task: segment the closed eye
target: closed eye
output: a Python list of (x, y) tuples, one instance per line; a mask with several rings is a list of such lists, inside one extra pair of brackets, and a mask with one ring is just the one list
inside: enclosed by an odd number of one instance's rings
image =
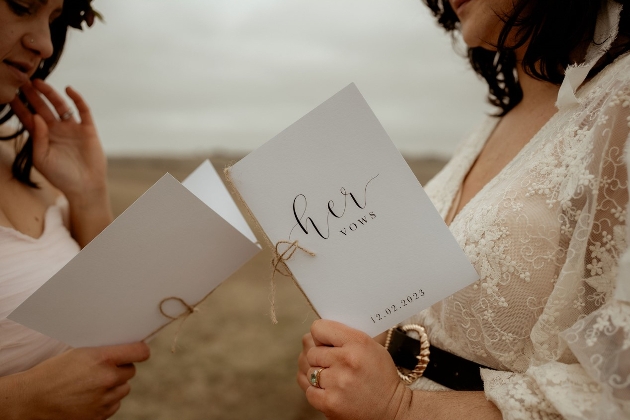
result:
[(26, 4), (18, 1), (10, 0), (6, 0), (7, 3), (9, 7), (16, 15), (21, 16), (29, 15), (33, 14), (34, 10), (33, 9), (32, 4)]

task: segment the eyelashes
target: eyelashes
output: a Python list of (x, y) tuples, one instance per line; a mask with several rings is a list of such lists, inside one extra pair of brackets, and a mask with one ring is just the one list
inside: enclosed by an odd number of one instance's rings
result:
[[(40, 7), (41, 7), (41, 3), (36, 1), (16, 0), (4, 0), (4, 1), (15, 15), (20, 16), (29, 16), (37, 14)], [(62, 10), (61, 8), (52, 12), (49, 18), (49, 24), (53, 24), (62, 14)]]
[(13, 0), (5, 0), (5, 1), (9, 7), (16, 15), (20, 16), (24, 16), (29, 15), (33, 13), (32, 7)]

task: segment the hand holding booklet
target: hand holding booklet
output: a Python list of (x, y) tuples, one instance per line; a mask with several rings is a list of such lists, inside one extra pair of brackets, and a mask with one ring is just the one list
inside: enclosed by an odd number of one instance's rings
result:
[(356, 87), (351, 84), (227, 170), (228, 179), (259, 224), (276, 255), (274, 266), (276, 271), (292, 276), (319, 316), (346, 324), (374, 336), (473, 282), (478, 276), (401, 155), (391, 141)]
[(173, 320), (187, 314), (222, 282), (259, 251), (256, 239), (212, 165), (207, 160), (181, 184), (170, 175), (165, 175), (54, 276), (9, 315), (9, 319), (75, 347), (120, 344), (146, 339)]

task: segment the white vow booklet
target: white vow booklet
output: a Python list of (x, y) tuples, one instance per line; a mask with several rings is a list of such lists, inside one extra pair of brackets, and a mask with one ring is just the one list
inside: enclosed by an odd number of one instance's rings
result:
[(64, 267), (7, 317), (12, 320), (75, 347), (121, 344), (143, 340), (188, 310), (186, 305), (195, 306), (223, 281), (260, 250), (253, 234), (212, 165), (207, 160), (181, 184), (167, 173)]
[(478, 276), (410, 169), (355, 86), (351, 84), (230, 168), (230, 180), (263, 229), (272, 248), (278, 244), (279, 255), (288, 250), (284, 257), (293, 277), (318, 314), (323, 318), (339, 321), (374, 336), (475, 281)]

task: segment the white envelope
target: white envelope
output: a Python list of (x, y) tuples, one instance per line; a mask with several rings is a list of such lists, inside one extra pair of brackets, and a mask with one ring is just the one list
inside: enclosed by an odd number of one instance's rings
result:
[(374, 336), (475, 281), (478, 276), (406, 163), (355, 86), (351, 84), (229, 169), (231, 182), (258, 221), (272, 247), (279, 242), (280, 254), (295, 240), (304, 250), (296, 250), (286, 263), (298, 284), (320, 317), (342, 322)]
[[(185, 182), (189, 190), (167, 173), (64, 267), (7, 317), (12, 320), (75, 347), (123, 344), (142, 340), (188, 310), (183, 303), (194, 306), (260, 250), (255, 238), (211, 164), (205, 161)], [(233, 206), (223, 206), (216, 212), (207, 205), (231, 200)], [(229, 224), (236, 223), (241, 231)]]

